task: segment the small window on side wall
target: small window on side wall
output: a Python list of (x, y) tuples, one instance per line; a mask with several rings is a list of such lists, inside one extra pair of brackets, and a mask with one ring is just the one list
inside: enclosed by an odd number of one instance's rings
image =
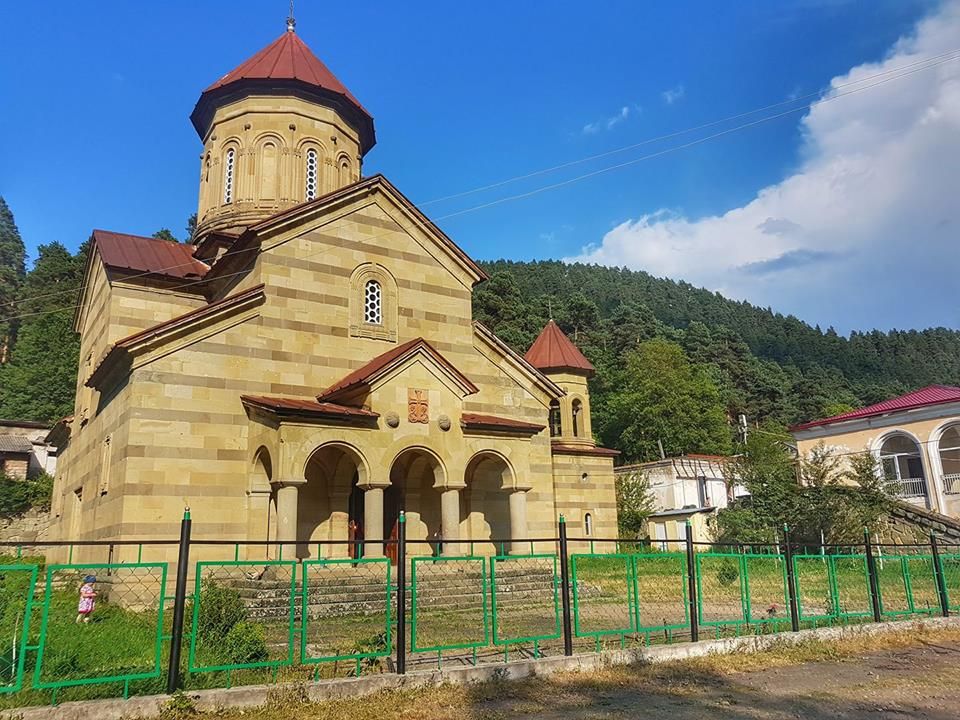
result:
[(234, 182), (236, 153), (235, 149), (231, 148), (227, 152), (225, 157), (224, 166), (223, 193), (223, 203), (228, 204), (232, 203), (234, 195)]
[(306, 180), (305, 185), (305, 199), (308, 201), (316, 199), (318, 192), (318, 156), (317, 149), (307, 149), (305, 175)]
[(584, 517), (584, 529), (585, 535), (589, 537), (593, 535), (593, 522), (591, 513), (586, 513)]
[(574, 437), (580, 437), (582, 432), (582, 403), (579, 399), (575, 399), (572, 403), (571, 407), (572, 409), (572, 429)]

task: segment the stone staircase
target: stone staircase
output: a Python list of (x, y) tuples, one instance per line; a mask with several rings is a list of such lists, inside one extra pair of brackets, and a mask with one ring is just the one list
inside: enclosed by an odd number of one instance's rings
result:
[[(306, 590), (306, 611), (309, 619), (382, 614), (388, 600), (385, 576), (380, 565), (374, 573), (362, 564), (355, 567), (345, 565), (318, 572), (311, 569)], [(437, 563), (436, 565), (418, 566), (417, 591), (417, 608), (442, 611), (460, 611), (482, 607), (485, 594), (488, 611), (492, 604), (489, 571), (485, 583), (478, 567), (455, 567), (455, 563)], [(517, 568), (498, 568), (496, 583), (497, 604), (500, 608), (524, 606), (533, 603), (552, 602), (554, 583), (553, 568), (545, 565)], [(278, 620), (288, 617), (291, 581), (271, 577), (269, 572), (258, 578), (234, 578), (226, 580), (225, 584), (236, 589), (247, 608), (251, 620)], [(302, 610), (302, 582), (298, 575), (295, 604), (295, 617), (300, 618)], [(394, 568), (388, 599), (394, 612), (396, 600), (396, 576)], [(408, 593), (408, 606), (412, 606), (413, 598)]]

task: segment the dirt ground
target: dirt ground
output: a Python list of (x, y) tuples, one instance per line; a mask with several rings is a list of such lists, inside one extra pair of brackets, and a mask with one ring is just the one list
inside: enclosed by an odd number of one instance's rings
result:
[(317, 704), (300, 703), (295, 696), (277, 694), (263, 709), (218, 713), (219, 718), (266, 720), (323, 720), (327, 718), (429, 720), (504, 720), (519, 717), (535, 720), (616, 720), (638, 718), (657, 720), (794, 720), (891, 720), (914, 719), (943, 720), (960, 718), (960, 631), (915, 632), (905, 634), (835, 643), (812, 642), (753, 655), (719, 656), (673, 664), (613, 668), (595, 673), (571, 674), (513, 683), (492, 683), (471, 687), (444, 687), (419, 691), (383, 694), (368, 698)]

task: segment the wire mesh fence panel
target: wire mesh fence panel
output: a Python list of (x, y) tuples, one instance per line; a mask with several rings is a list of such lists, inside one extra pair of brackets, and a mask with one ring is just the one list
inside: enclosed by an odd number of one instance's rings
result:
[(575, 636), (581, 637), (599, 637), (605, 635), (622, 635), (634, 632), (635, 628), (633, 561), (633, 556), (626, 554), (575, 554), (570, 556)]
[(932, 555), (920, 554), (904, 557), (904, 561), (909, 582), (909, 593), (912, 612), (919, 614), (935, 614), (941, 611), (934, 559)]
[(886, 616), (896, 616), (912, 613), (912, 603), (910, 595), (909, 570), (906, 564), (906, 557), (896, 554), (881, 554), (875, 559), (876, 577), (881, 613)]
[(947, 604), (950, 609), (956, 611), (960, 611), (960, 553), (949, 552), (945, 553), (940, 553), (940, 562), (947, 599)]
[(557, 639), (561, 636), (561, 622), (559, 606), (559, 587), (556, 556), (551, 554), (533, 554), (529, 555), (495, 556), (490, 559), (491, 619), (493, 642), (497, 645), (503, 645)]
[(686, 556), (682, 553), (641, 553), (633, 556), (633, 573), (635, 584), (636, 613), (637, 617), (635, 624), (637, 632), (646, 634), (649, 641), (652, 633), (663, 633), (664, 640), (671, 641), (677, 631), (688, 630), (690, 625), (686, 562)]
[(784, 558), (780, 555), (762, 554), (745, 554), (742, 561), (746, 580), (746, 611), (748, 623), (769, 625), (776, 629), (783, 625), (789, 625), (790, 621), (789, 601), (786, 580), (786, 570)]
[(47, 569), (33, 683), (34, 688), (60, 688), (82, 685), (159, 678), (162, 670), (164, 614), (167, 568), (166, 563), (141, 563), (137, 564), (83, 564), (49, 565)]
[(796, 582), (799, 618), (803, 621), (827, 620), (835, 617), (836, 611), (830, 557), (823, 555), (794, 555), (794, 569)]
[(487, 597), (486, 557), (418, 557), (411, 560), (411, 581), (410, 614), (411, 652), (436, 652), (483, 647), (489, 644), (490, 638)]
[(34, 604), (34, 590), (38, 575), (38, 566), (12, 562), (8, 564), (0, 564), (0, 694), (18, 692), (23, 686), (23, 679), (30, 626)]
[(369, 558), (360, 560), (344, 559), (307, 561), (302, 564), (301, 649), (301, 661), (306, 664), (350, 659), (364, 661), (371, 666), (377, 664), (377, 659), (389, 655), (392, 650), (392, 597), (390, 560), (386, 558)]
[(870, 584), (866, 556), (860, 554), (830, 556), (833, 581), (835, 603), (835, 616), (840, 619), (851, 619), (861, 617), (869, 617), (872, 613), (872, 606)]
[(187, 611), (192, 618), (188, 666), (190, 673), (276, 667), (292, 664), (296, 615), (296, 561), (264, 561), (198, 562), (196, 566), (194, 594)]
[(698, 553), (695, 560), (696, 573), (698, 614), (700, 625), (707, 626), (740, 625), (747, 620), (746, 579), (742, 555), (727, 553)]

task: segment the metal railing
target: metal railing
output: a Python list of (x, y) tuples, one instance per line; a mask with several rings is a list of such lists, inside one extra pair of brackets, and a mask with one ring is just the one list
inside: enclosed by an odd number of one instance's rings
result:
[[(569, 536), (561, 516), (557, 537), (460, 541), (448, 544), (407, 539), (404, 521), (395, 539), (362, 547), (357, 542), (325, 541), (297, 545), (299, 558), (282, 557), (295, 543), (192, 539), (190, 518), (184, 517), (180, 542), (66, 542), (29, 546), (0, 542), (0, 710), (70, 700), (251, 684), (312, 680), (457, 664), (475, 664), (697, 639), (796, 630), (824, 625), (949, 614), (960, 609), (960, 546), (942, 549), (935, 538), (922, 545), (876, 545), (867, 534), (859, 545), (798, 547), (785, 529), (778, 545), (696, 543), (689, 528), (684, 539), (668, 539), (670, 550), (662, 552), (648, 542)], [(88, 606), (82, 596), (96, 592)]]
[(902, 478), (894, 481), (895, 489), (897, 495), (902, 498), (927, 498), (927, 486), (924, 478)]
[(943, 482), (945, 494), (960, 494), (960, 473), (943, 474)]

